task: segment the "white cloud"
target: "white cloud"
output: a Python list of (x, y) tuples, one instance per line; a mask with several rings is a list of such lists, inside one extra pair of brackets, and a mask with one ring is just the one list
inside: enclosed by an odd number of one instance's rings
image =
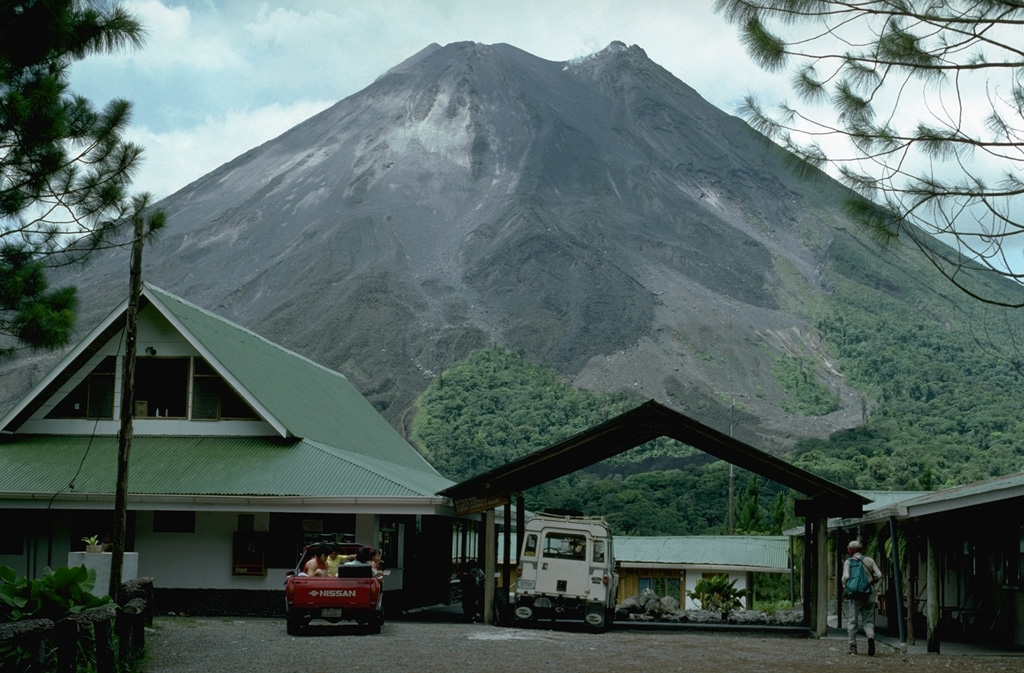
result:
[(273, 104), (253, 111), (230, 111), (222, 115), (207, 117), (200, 125), (163, 132), (154, 132), (143, 126), (131, 128), (129, 140), (145, 147), (144, 162), (133, 183), (134, 190), (151, 192), (157, 199), (165, 197), (243, 153), (275, 137), (330, 106), (335, 101), (298, 101), (289, 105)]
[[(619, 0), (507, 0), (501, 3), (460, 0), (390, 0), (378, 3), (307, 0), (253, 2), (249, 0), (128, 0), (127, 5), (149, 30), (145, 48), (121, 54), (91, 56), (75, 66), (71, 86), (100, 105), (117, 96), (133, 101), (135, 112), (131, 138), (146, 147), (147, 160), (135, 184), (163, 197), (268, 138), (287, 129), (326, 106), (359, 91), (395, 65), (434, 42), (442, 45), (458, 41), (507, 43), (545, 59), (562, 61), (594, 53), (615, 40), (644, 47), (649, 56), (724, 110), (731, 111), (749, 88), (765, 91), (775, 81), (754, 67), (738, 45), (733, 28), (711, 11), (711, 1), (681, 3), (676, 0), (646, 0), (626, 5)], [(784, 96), (785, 82), (763, 96), (771, 101)]]

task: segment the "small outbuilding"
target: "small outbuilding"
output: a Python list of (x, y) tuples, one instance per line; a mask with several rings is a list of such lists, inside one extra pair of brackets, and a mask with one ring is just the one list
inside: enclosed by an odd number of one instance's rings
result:
[(702, 607), (687, 595), (693, 591), (698, 580), (725, 574), (737, 589), (747, 589), (747, 608), (751, 608), (757, 597), (756, 575), (762, 573), (791, 573), (789, 539), (785, 536), (668, 536), (662, 537), (614, 536), (614, 552), (619, 568), (619, 600), (651, 590), (658, 596), (675, 598), (684, 609), (698, 609)]

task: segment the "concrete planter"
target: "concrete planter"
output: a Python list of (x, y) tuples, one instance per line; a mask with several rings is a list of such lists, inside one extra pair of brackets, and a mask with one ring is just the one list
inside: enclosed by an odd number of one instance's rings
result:
[[(96, 582), (92, 593), (97, 596), (104, 596), (108, 594), (112, 553), (108, 552), (74, 551), (68, 553), (68, 567), (74, 567), (83, 565), (88, 569), (96, 570)], [(126, 552), (123, 557), (122, 576), (122, 582), (138, 578), (138, 552)]]

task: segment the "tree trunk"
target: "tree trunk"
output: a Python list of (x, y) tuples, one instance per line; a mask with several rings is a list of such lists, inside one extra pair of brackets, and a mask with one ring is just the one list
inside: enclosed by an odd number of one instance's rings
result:
[(126, 521), (129, 454), (133, 437), (133, 424), (135, 397), (134, 390), (134, 380), (137, 334), (137, 317), (142, 285), (143, 216), (139, 212), (135, 217), (130, 269), (130, 287), (125, 326), (125, 350), (123, 370), (118, 459), (114, 517), (113, 546), (110, 575), (109, 594), (115, 602), (119, 602), (126, 538)]

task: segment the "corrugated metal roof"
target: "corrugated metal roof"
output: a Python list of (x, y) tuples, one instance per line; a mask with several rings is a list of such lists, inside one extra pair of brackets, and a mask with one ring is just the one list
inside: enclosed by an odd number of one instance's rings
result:
[[(329, 497), (333, 496), (430, 497), (453, 483), (443, 477), (400, 466), (308, 440), (282, 440), (265, 438), (201, 437), (160, 437), (138, 436), (133, 439), (129, 468), (129, 494)], [(117, 469), (117, 439), (113, 437), (57, 436), (29, 436), (7, 444), (0, 443), (0, 493), (51, 493), (66, 491), (77, 494), (113, 494)]]
[(614, 536), (614, 554), (617, 561), (639, 563), (676, 564), (718, 566), (731, 566), (785, 570), (789, 568), (789, 539), (784, 536), (676, 536), (656, 537)]
[(872, 501), (864, 506), (865, 513), (886, 508), (898, 503), (929, 493), (925, 491), (862, 491), (858, 490), (857, 493), (866, 497)]
[(903, 507), (907, 507), (909, 515), (914, 516), (913, 509), (928, 506), (934, 506), (946, 503), (954, 507), (957, 500), (972, 500), (985, 496), (990, 496), (994, 499), (999, 499), (1003, 496), (1010, 497), (1018, 497), (1024, 489), (1024, 472), (1022, 472), (960, 486), (952, 487), (938, 491), (923, 494), (899, 503)]
[(317, 441), (357, 454), (439, 476), (432, 466), (387, 422), (346, 377), (267, 340), (254, 333), (151, 285), (147, 285), (146, 290), (151, 299), (163, 306), (227, 370), (286, 427), (291, 435)]

